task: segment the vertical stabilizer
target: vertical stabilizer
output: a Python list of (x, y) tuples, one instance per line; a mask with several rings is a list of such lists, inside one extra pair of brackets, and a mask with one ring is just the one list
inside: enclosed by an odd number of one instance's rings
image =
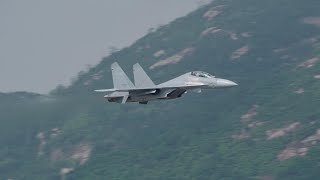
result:
[(117, 62), (116, 62), (111, 65), (112, 75), (114, 87), (116, 89), (126, 89), (135, 88), (135, 86), (133, 84), (122, 69)]
[(143, 69), (137, 62), (134, 66), (133, 64), (133, 70), (135, 86), (138, 88), (139, 86), (139, 88), (144, 87), (152, 87), (156, 85), (153, 82)]

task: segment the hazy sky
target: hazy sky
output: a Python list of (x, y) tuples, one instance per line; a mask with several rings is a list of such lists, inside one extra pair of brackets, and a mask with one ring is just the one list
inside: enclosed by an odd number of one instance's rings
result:
[(115, 46), (119, 48), (128, 46), (147, 32), (149, 28), (168, 23), (177, 17), (185, 15), (198, 7), (199, 2), (205, 2), (209, 0), (0, 0), (0, 91), (4, 92), (22, 90), (45, 93), (53, 89), (59, 84), (68, 84), (71, 78), (76, 76), (79, 71), (85, 68), (87, 64), (96, 65), (108, 52), (110, 46)]

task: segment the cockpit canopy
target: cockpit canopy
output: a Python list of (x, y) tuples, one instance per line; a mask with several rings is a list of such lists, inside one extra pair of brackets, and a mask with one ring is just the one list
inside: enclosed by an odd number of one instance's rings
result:
[(211, 78), (215, 77), (215, 76), (205, 72), (199, 71), (195, 71), (191, 72), (192, 77), (193, 76), (205, 78)]

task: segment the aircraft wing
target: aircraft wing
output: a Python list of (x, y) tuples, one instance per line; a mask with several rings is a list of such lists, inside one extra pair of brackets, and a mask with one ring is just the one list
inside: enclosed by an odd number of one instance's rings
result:
[(115, 89), (103, 89), (95, 90), (95, 92), (115, 92), (113, 91), (125, 92), (144, 91), (148, 91), (152, 92), (152, 90), (165, 89), (195, 89), (200, 88), (207, 85), (199, 83), (191, 83), (189, 84), (182, 85), (176, 86), (155, 86), (151, 87), (137, 88), (133, 88)]
[(129, 96), (134, 95), (138, 96), (142, 95), (146, 95), (160, 93), (165, 97), (170, 96), (179, 96), (188, 90), (197, 90), (202, 88), (200, 87), (206, 86), (203, 84), (198, 84), (192, 83), (194, 84), (188, 84), (177, 86), (157, 86), (142, 88), (136, 88), (116, 89), (106, 89), (94, 90), (97, 92), (104, 92), (108, 94), (103, 97), (107, 98), (111, 98), (116, 102), (122, 103), (122, 104), (126, 103), (129, 97)]

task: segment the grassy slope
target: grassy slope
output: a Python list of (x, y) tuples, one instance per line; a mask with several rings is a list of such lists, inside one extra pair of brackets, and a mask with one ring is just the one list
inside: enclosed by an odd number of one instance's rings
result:
[[(241, 1), (231, 0), (217, 0), (210, 5), (177, 20), (144, 37), (131, 46), (113, 54), (88, 72), (80, 74), (79, 79), (69, 88), (56, 90), (54, 94), (58, 100), (52, 104), (46, 102), (27, 107), (27, 115), (20, 113), (25, 117), (33, 117), (34, 121), (28, 122), (30, 127), (17, 129), (28, 129), (28, 132), (13, 133), (16, 139), (3, 138), (2, 144), (9, 144), (6, 140), (23, 144), (1, 148), (1, 157), (10, 157), (7, 161), (0, 161), (0, 171), (5, 178), (12, 177), (31, 179), (57, 179), (60, 167), (76, 167), (75, 171), (67, 176), (71, 179), (225, 179), (259, 179), (266, 176), (282, 179), (311, 179), (319, 176), (318, 168), (320, 147), (314, 144), (306, 156), (294, 158), (284, 161), (277, 161), (277, 155), (289, 144), (300, 141), (313, 134), (320, 126), (318, 121), (320, 117), (319, 96), (320, 81), (312, 77), (320, 71), (319, 63), (311, 68), (296, 68), (304, 61), (320, 54), (319, 28), (301, 23), (304, 17), (319, 16), (320, 1), (314, 0), (303, 1), (297, 0), (271, 0), (267, 1), (245, 0)], [(110, 104), (104, 102), (99, 95), (92, 95), (92, 89), (111, 87), (110, 71), (106, 69), (116, 59), (128, 73), (138, 60), (144, 67), (148, 67), (160, 60), (176, 53), (188, 47), (192, 47), (196, 50), (177, 64), (156, 68), (148, 71), (152, 78), (159, 82), (195, 69), (215, 73), (219, 76), (236, 81), (241, 85), (233, 89), (212, 91), (199, 94), (188, 93), (185, 98), (172, 101), (152, 102), (146, 106)], [(92, 154), (88, 162), (82, 166), (71, 160), (64, 160), (53, 163), (50, 159), (50, 154), (54, 149), (61, 148), (66, 151), (79, 142), (89, 142), (93, 148)], [(62, 133), (55, 139), (49, 141), (45, 149), (45, 156), (37, 159), (37, 141), (35, 137), (38, 131), (47, 131), (58, 126)], [(275, 128), (280, 128), (294, 122), (300, 122), (299, 128), (285, 136), (267, 141), (266, 131)], [(263, 125), (253, 128), (248, 128), (249, 123), (240, 121), (240, 117), (255, 105), (260, 105), (257, 109), (258, 114), (252, 118), (250, 122), (263, 122)], [(201, 16), (211, 8), (220, 5), (226, 5), (215, 9), (222, 12), (211, 21)], [(232, 52), (244, 46), (249, 47), (249, 52), (238, 59), (231, 61)], [(213, 26), (223, 31), (203, 37), (199, 36), (205, 29)], [(250, 137), (238, 140), (231, 137), (245, 130)], [(2, 118), (3, 114), (0, 119), (15, 119), (11, 129), (23, 122), (23, 118), (15, 117)], [(153, 54), (163, 48), (168, 54), (156, 59)], [(8, 149), (16, 149), (17, 154), (9, 156)], [(301, 87), (305, 91), (302, 95), (293, 92)], [(230, 32), (237, 34), (237, 40), (230, 39)], [(91, 80), (98, 73), (103, 76), (98, 80)], [(240, 34), (247, 32), (251, 37), (244, 37)], [(312, 43), (306, 40), (311, 38), (317, 38)], [(280, 48), (285, 50), (279, 52), (273, 51)], [(19, 173), (12, 168), (18, 166)], [(35, 117), (36, 112), (44, 112)], [(45, 110), (33, 110), (40, 107)], [(25, 103), (21, 108), (25, 111)]]

